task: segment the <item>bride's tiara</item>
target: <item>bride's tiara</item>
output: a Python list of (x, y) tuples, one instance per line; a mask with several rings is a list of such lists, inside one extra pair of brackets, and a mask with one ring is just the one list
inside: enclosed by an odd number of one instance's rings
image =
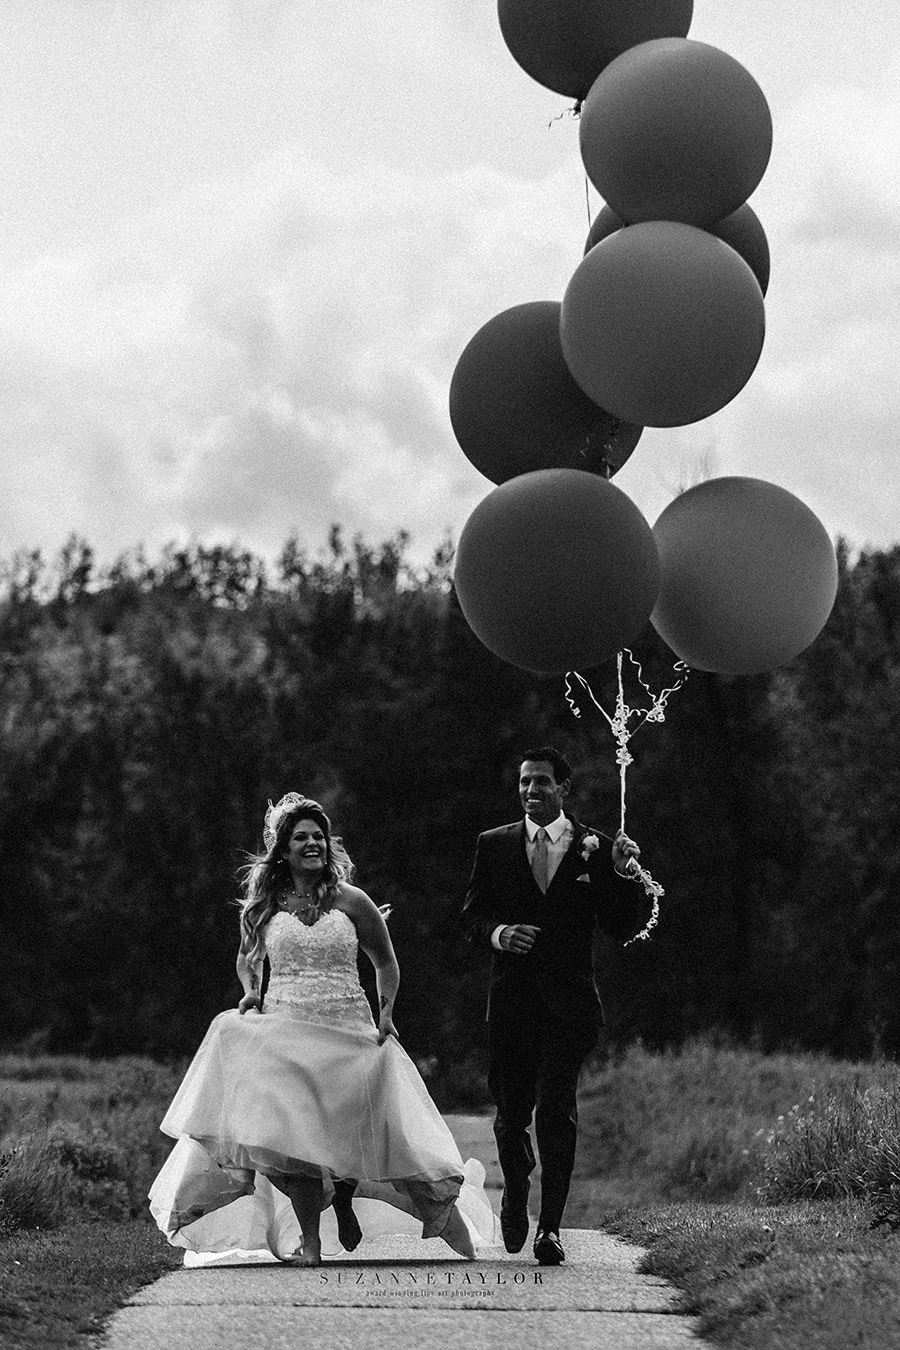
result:
[(273, 804), (270, 798), (264, 819), (264, 830), (263, 834), (264, 844), (267, 852), (271, 851), (276, 841), (278, 828), (284, 815), (294, 811), (297, 806), (313, 810), (328, 819), (321, 805), (316, 801), (296, 792), (289, 792), (282, 797), (277, 804)]

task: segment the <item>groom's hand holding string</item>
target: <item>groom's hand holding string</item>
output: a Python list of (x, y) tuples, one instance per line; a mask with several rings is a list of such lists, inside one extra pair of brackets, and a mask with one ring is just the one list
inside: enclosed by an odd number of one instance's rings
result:
[(640, 847), (621, 830), (619, 830), (613, 842), (612, 859), (615, 869), (621, 876), (629, 876), (639, 870)]

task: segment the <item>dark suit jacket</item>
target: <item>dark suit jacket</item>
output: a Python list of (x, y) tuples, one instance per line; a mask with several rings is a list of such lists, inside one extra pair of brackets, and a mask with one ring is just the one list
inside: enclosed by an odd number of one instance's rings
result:
[[(562, 858), (545, 895), (535, 882), (528, 858), (524, 820), (480, 834), (463, 911), (464, 930), (470, 941), (490, 947), (493, 955), (487, 1020), (495, 1026), (521, 1018), (524, 999), (531, 1005), (537, 997), (551, 1014), (582, 1024), (586, 1018), (602, 1021), (602, 1008), (594, 979), (592, 952), (595, 924), (615, 940), (625, 942), (637, 932), (650, 912), (643, 888), (619, 875), (612, 866), (610, 838), (568, 816), (575, 831), (569, 848)], [(491, 946), (491, 933), (500, 924), (532, 924), (542, 929), (531, 951), (524, 956), (498, 951)], [(586, 834), (596, 834), (601, 846), (584, 859), (581, 844)]]

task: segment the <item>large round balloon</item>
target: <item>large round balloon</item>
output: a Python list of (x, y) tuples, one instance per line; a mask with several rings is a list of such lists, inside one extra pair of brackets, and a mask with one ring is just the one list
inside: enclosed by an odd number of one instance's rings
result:
[(498, 13), (501, 32), (514, 58), (533, 78), (553, 91), (580, 100), (606, 65), (630, 47), (654, 38), (686, 35), (692, 19), (693, 0), (612, 0), (498, 0)]
[(837, 590), (837, 565), (834, 548), (822, 523), (802, 501), (781, 487), (750, 477), (725, 477), (704, 482), (675, 498), (657, 520), (653, 531), (660, 554), (661, 584), (652, 622), (659, 634), (678, 656), (693, 668), (722, 673), (751, 674), (769, 670), (793, 658), (815, 639), (831, 612)]
[(562, 304), (560, 326), (563, 355), (573, 376), (586, 395), (618, 417), (645, 426), (680, 426), (705, 418), (727, 404), (747, 382), (760, 357), (765, 333), (765, 303), (753, 272), (735, 250), (703, 229), (665, 221), (632, 225), (602, 240), (584, 257), (570, 280)]
[(709, 231), (736, 250), (745, 260), (755, 275), (764, 297), (767, 291), (770, 275), (770, 254), (768, 242), (760, 220), (749, 204), (745, 203), (735, 211), (708, 227)]
[(557, 301), (536, 301), (515, 306), (490, 319), (467, 344), (455, 368), (449, 395), (450, 419), (460, 447), (477, 469), (496, 484), (524, 473), (552, 467), (580, 468), (610, 476), (624, 464), (640, 438), (642, 428), (608, 414), (584, 394), (572, 377), (562, 355), (559, 325), (561, 304)]
[[(758, 217), (749, 204), (745, 203), (734, 212), (711, 225), (705, 227), (708, 231), (726, 242), (742, 256), (755, 275), (764, 297), (767, 291), (770, 274), (770, 253), (767, 238)], [(585, 243), (585, 253), (603, 239), (616, 232), (624, 226), (622, 219), (605, 204), (593, 221)]]
[(625, 223), (608, 205), (604, 205), (597, 214), (592, 222), (585, 242), (584, 253), (589, 252), (592, 247), (603, 239), (623, 228)]
[(523, 669), (547, 674), (598, 665), (635, 637), (652, 611), (658, 588), (659, 565), (651, 528), (634, 503), (612, 483), (584, 471), (560, 469), (540, 471), (517, 477), (494, 489), (474, 510), (460, 535), (455, 564), (455, 585), (461, 608), (469, 625), (485, 646), (504, 660)]
[(588, 177), (611, 208), (626, 222), (669, 220), (705, 226), (735, 211), (754, 191), (767, 167), (772, 145), (772, 121), (765, 95), (748, 71), (730, 55), (707, 44), (682, 38), (666, 38), (640, 44), (623, 53), (598, 76), (585, 100), (580, 119), (581, 154)]

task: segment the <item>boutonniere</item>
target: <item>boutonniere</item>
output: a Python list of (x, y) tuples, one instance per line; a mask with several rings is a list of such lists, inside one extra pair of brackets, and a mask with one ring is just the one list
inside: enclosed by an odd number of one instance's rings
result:
[(581, 857), (587, 862), (592, 854), (599, 848), (599, 839), (595, 834), (589, 833), (584, 836), (581, 843)]

